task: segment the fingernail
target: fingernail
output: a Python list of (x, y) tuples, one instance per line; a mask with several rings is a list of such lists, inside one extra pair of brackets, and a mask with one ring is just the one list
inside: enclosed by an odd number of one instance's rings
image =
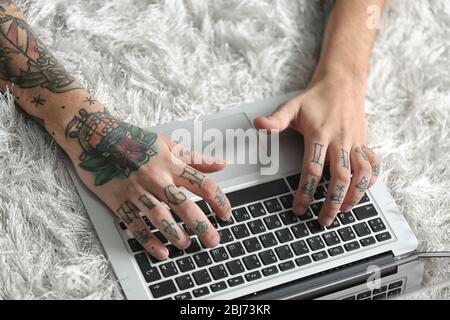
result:
[(352, 207), (350, 204), (343, 204), (340, 209), (342, 211), (340, 212), (346, 213), (350, 211)]
[(334, 219), (330, 217), (326, 216), (322, 218), (320, 222), (322, 225), (323, 226), (327, 227), (331, 225)]
[(305, 213), (308, 208), (306, 206), (302, 205), (298, 205), (293, 208), (294, 213), (298, 215), (302, 215), (305, 214)]
[(191, 238), (188, 238), (188, 239), (185, 244), (185, 245), (182, 249), (184, 250), (190, 247), (192, 243), (192, 242)]
[(157, 257), (158, 259), (163, 260), (167, 259), (167, 258), (169, 254), (167, 249), (161, 249), (163, 248), (156, 250)]
[(212, 239), (210, 242), (210, 247), (216, 247), (220, 242), (220, 235), (217, 233)]

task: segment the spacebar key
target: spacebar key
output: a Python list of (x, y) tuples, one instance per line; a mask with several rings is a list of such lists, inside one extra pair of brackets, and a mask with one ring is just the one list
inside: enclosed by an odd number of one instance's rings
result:
[(251, 187), (234, 191), (226, 194), (230, 202), (232, 207), (238, 206), (252, 202), (258, 201), (266, 198), (289, 192), (290, 191), (283, 178), (278, 180), (276, 180)]

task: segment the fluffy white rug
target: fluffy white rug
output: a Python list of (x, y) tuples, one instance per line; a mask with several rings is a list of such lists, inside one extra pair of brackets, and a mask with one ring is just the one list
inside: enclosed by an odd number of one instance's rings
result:
[[(23, 0), (16, 2), (25, 12), (33, 28), (67, 68), (120, 118), (145, 126), (211, 113), (228, 107), (301, 88), (306, 85), (316, 62), (324, 22), (331, 3), (306, 0), (218, 0), (214, 1), (180, 0), (155, 1), (107, 0)], [(449, 250), (450, 198), (450, 140), (448, 124), (450, 112), (450, 37), (450, 2), (446, 0), (390, 0), (382, 29), (374, 50), (370, 83), (367, 94), (367, 110), (369, 126), (369, 142), (384, 159), (384, 178), (419, 239), (421, 250)], [(37, 126), (14, 107), (11, 101), (0, 101), (0, 299), (116, 299), (122, 296), (82, 205), (62, 164), (57, 157), (58, 148)], [(449, 290), (439, 289), (418, 297), (448, 298)]]

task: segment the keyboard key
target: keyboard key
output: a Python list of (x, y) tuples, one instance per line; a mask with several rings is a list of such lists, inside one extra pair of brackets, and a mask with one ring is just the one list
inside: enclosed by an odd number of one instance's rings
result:
[(343, 224), (341, 225), (346, 225), (355, 222), (355, 219), (351, 212), (343, 213), (344, 212), (339, 212), (337, 216), (340, 221)]
[(295, 254), (297, 255), (301, 255), (305, 254), (309, 252), (309, 250), (307, 246), (305, 241), (303, 240), (299, 240), (301, 241), (297, 241), (291, 244), (292, 249), (293, 249)]
[(221, 227), (226, 227), (234, 224), (234, 220), (232, 216), (228, 219), (230, 220), (224, 221), (219, 219), (218, 222)]
[(383, 222), (380, 218), (377, 218), (369, 221), (370, 228), (371, 228), (373, 232), (378, 232), (386, 229), (386, 228)]
[(235, 243), (227, 245), (227, 249), (228, 249), (230, 255), (234, 258), (245, 254), (245, 251), (241, 243), (237, 242), (235, 242)]
[(209, 289), (207, 287), (204, 287), (196, 289), (193, 291), (193, 295), (196, 297), (200, 297), (206, 295), (210, 293)]
[(387, 286), (385, 285), (383, 286), (382, 286), (379, 288), (377, 288), (373, 289), (373, 295), (376, 295), (387, 291)]
[(326, 196), (326, 192), (325, 188), (321, 185), (319, 185), (316, 189), (314, 196), (315, 201), (316, 200), (320, 200), (325, 198)]
[(167, 248), (169, 252), (169, 258), (176, 258), (182, 256), (184, 254), (183, 250), (182, 250), (178, 248), (173, 245), (168, 245)]
[(299, 184), (300, 178), (300, 174), (296, 174), (288, 177), (286, 177), (287, 182), (288, 180), (289, 185), (293, 191), (297, 190)]
[(160, 231), (157, 231), (152, 234), (164, 244), (167, 244), (168, 242), (168, 240), (164, 237)]
[(247, 207), (252, 216), (256, 218), (256, 217), (260, 217), (266, 214), (266, 212), (264, 208), (261, 203), (257, 203), (252, 205), (251, 205)]
[(296, 225), (291, 227), (291, 230), (296, 238), (301, 238), (305, 237), (309, 235), (309, 232), (307, 228), (304, 224), (298, 224)]
[(387, 293), (387, 297), (390, 298), (397, 296), (401, 294), (401, 288), (396, 289), (392, 290)]
[(386, 299), (386, 293), (381, 293), (383, 294), (374, 295), (372, 298), (372, 300), (382, 300)]
[(293, 261), (285, 261), (287, 262), (283, 262), (278, 265), (278, 266), (281, 271), (285, 271), (295, 268), (295, 265)]
[(216, 218), (213, 216), (209, 216), (207, 217), (208, 219), (214, 227), (214, 228), (218, 228), (219, 226), (219, 225)]
[(199, 268), (212, 264), (212, 261), (208, 253), (209, 252), (202, 252), (197, 254), (196, 254), (193, 256), (194, 260)]
[(383, 232), (385, 233), (378, 234), (376, 235), (376, 239), (380, 242), (386, 241), (390, 239), (391, 239), (391, 234), (390, 236), (389, 232)]
[(257, 219), (259, 220), (255, 220), (248, 223), (247, 224), (250, 229), (250, 230), (252, 233), (253, 234), (258, 234), (266, 231), (266, 228), (261, 220)]
[(246, 225), (244, 224), (240, 224), (232, 227), (231, 229), (236, 239), (239, 239), (247, 237), (250, 235), (249, 231)]
[(361, 199), (358, 204), (363, 204), (361, 203), (369, 202), (370, 200), (366, 193), (365, 193)]
[(173, 280), (168, 280), (152, 285), (150, 285), (149, 288), (154, 298), (158, 298), (171, 294), (175, 293), (177, 290)]
[(266, 233), (266, 234), (259, 236), (259, 238), (261, 242), (265, 249), (266, 248), (271, 247), (277, 245), (278, 243), (275, 237), (272, 233)]
[(313, 214), (312, 214), (310, 209), (308, 208), (304, 214), (303, 215), (299, 215), (298, 218), (302, 221), (304, 221), (309, 220), (313, 218)]
[(363, 292), (357, 295), (357, 299), (359, 300), (367, 298), (371, 296), (371, 291), (367, 291)]
[(354, 296), (350, 296), (348, 297), (347, 297), (341, 300), (356, 300), (356, 297)]
[(351, 227), (346, 227), (338, 230), (338, 232), (341, 238), (344, 242), (352, 240), (356, 237)]
[(329, 181), (331, 176), (330, 171), (330, 169), (328, 165), (326, 167), (325, 165), (323, 172), (323, 176), (322, 176), (325, 181)]
[(268, 212), (271, 213), (279, 211), (283, 210), (282, 209), (281, 205), (278, 200), (279, 199), (273, 198), (275, 199), (271, 199), (264, 201), (264, 204)]
[(201, 200), (196, 202), (197, 206), (206, 214), (204, 215), (210, 215), (212, 213), (209, 207), (205, 201), (203, 200)]
[(135, 258), (142, 273), (146, 281), (149, 283), (156, 281), (161, 279), (161, 275), (156, 267), (152, 267), (149, 261), (146, 253), (142, 252), (142, 253), (137, 254), (136, 253)]
[(282, 196), (279, 198), (285, 210), (286, 209), (291, 209), (293, 205), (293, 199), (294, 199), (292, 194), (289, 194)]
[(156, 228), (150, 221), (147, 216), (142, 216), (142, 220), (143, 219), (145, 223), (151, 231), (156, 230)]
[(363, 220), (378, 215), (377, 211), (376, 210), (372, 204), (368, 204), (363, 206), (355, 208), (352, 209), (353, 213), (354, 213), (358, 220)]
[(323, 201), (321, 202), (315, 203), (310, 205), (311, 208), (314, 215), (317, 216), (318, 216), (322, 207), (324, 202)]
[(211, 290), (214, 292), (216, 292), (221, 291), (226, 289), (227, 287), (226, 283), (224, 281), (220, 281), (222, 282), (215, 283), (211, 285), (210, 286)]
[(286, 225), (294, 224), (298, 222), (298, 220), (297, 218), (291, 210), (284, 212), (280, 214), (280, 217), (283, 223)]
[(273, 251), (273, 250), (270, 249), (263, 252), (259, 253), (259, 256), (264, 265), (270, 265), (268, 264), (276, 263), (278, 260), (276, 256)]
[(184, 292), (186, 293), (179, 294), (175, 296), (175, 300), (191, 300), (192, 298), (191, 294), (188, 292)]
[(243, 243), (247, 251), (247, 252), (251, 253), (260, 250), (262, 247), (257, 238), (255, 237), (253, 238), (247, 239), (243, 241)]
[(336, 246), (338, 247), (335, 247), (328, 249), (328, 252), (330, 256), (336, 256), (344, 253), (344, 249), (340, 246)]
[(308, 256), (303, 256), (301, 257), (300, 257), (296, 259), (295, 258), (295, 262), (299, 267), (302, 266), (306, 265), (312, 262), (311, 258)]
[(375, 238), (373, 237), (366, 237), (368, 238), (361, 239), (360, 242), (363, 247), (364, 247), (375, 244), (376, 242)]
[(366, 223), (364, 222), (360, 222), (362, 223), (355, 224), (353, 227), (356, 233), (359, 237), (363, 237), (371, 233), (371, 232)]
[(312, 254), (312, 257), (314, 261), (318, 261), (323, 260), (327, 258), (328, 258), (328, 253), (327, 255), (326, 251), (319, 251), (319, 252)]
[(169, 263), (165, 263), (159, 266), (160, 270), (164, 277), (170, 277), (174, 275), (178, 274), (178, 271), (174, 263), (175, 262), (167, 262)]
[(289, 259), (293, 257), (293, 253), (292, 252), (288, 245), (285, 245), (275, 248), (275, 251), (277, 255), (280, 260), (284, 260)]
[(193, 236), (195, 233), (185, 224), (182, 225), (182, 226), (185, 231), (189, 236)]
[(234, 237), (232, 235), (230, 230), (228, 229), (220, 229), (222, 230), (218, 230), (219, 236), (220, 234), (220, 243), (223, 244), (230, 242), (234, 240)]
[(242, 259), (247, 269), (248, 270), (252, 270), (260, 267), (261, 265), (261, 264), (257, 256), (255, 255), (251, 255), (243, 258)]
[(279, 273), (278, 272), (278, 270), (276, 266), (272, 266), (262, 269), (262, 272), (264, 276), (269, 276), (275, 274)]
[(336, 228), (340, 226), (341, 225), (338, 220), (339, 219), (334, 219), (331, 225), (325, 228), (329, 229), (328, 230)]
[(176, 261), (179, 268), (181, 272), (187, 272), (192, 270), (195, 269), (195, 266), (191, 258), (192, 257), (186, 257)]
[(208, 270), (200, 270), (198, 271), (192, 273), (192, 274), (194, 278), (197, 285), (202, 285), (206, 283), (211, 282), (212, 280), (207, 271)]
[(313, 219), (315, 220), (311, 220), (306, 223), (311, 233), (314, 234), (318, 233), (324, 230), (324, 228), (319, 222), (317, 219)]
[(280, 243), (288, 242), (293, 240), (294, 239), (289, 229), (290, 228), (284, 228), (286, 229), (277, 230), (275, 233)]
[(273, 181), (254, 186), (248, 188), (242, 189), (227, 193), (226, 195), (230, 201), (232, 207), (240, 206), (244, 204), (253, 202), (261, 200), (289, 192), (289, 189), (284, 179), (280, 179)]
[(307, 241), (312, 251), (320, 250), (321, 249), (325, 247), (325, 245), (322, 240), (319, 236), (315, 236), (315, 237), (308, 238)]
[(255, 272), (247, 273), (245, 276), (246, 280), (249, 282), (259, 279), (262, 277), (261, 273), (258, 271), (253, 271)]
[(348, 243), (344, 244), (344, 246), (347, 251), (351, 251), (359, 249), (360, 247), (359, 243), (356, 241), (355, 241)]
[(400, 288), (403, 286), (403, 281), (398, 281), (394, 282), (390, 284), (389, 283), (388, 289), (389, 287), (389, 290)]
[(325, 242), (328, 246), (333, 246), (340, 243), (340, 240), (338, 236), (335, 231), (334, 231), (323, 234), (322, 236)]
[(228, 273), (226, 270), (224, 265), (218, 265), (211, 267), (209, 270), (213, 278), (216, 280), (222, 279), (228, 277)]
[(227, 268), (231, 275), (233, 275), (241, 273), (245, 271), (244, 267), (241, 261), (237, 259), (237, 260), (230, 261), (226, 263)]
[(232, 210), (233, 215), (237, 222), (242, 222), (250, 219), (251, 217), (246, 208), (244, 207), (243, 207), (236, 209)]
[(264, 221), (268, 229), (270, 230), (281, 227), (282, 225), (280, 220), (277, 215), (273, 215), (264, 218)]
[(132, 239), (128, 239), (128, 243), (131, 250), (134, 252), (144, 251), (144, 249), (140, 243), (134, 238), (130, 238)]
[(232, 278), (228, 280), (228, 283), (230, 287), (232, 287), (243, 284), (244, 282), (244, 280), (242, 276), (237, 276), (239, 277)]
[(210, 250), (210, 253), (212, 257), (215, 262), (220, 262), (229, 259), (228, 253), (226, 251), (224, 247), (220, 247)]
[(200, 246), (197, 239), (195, 238), (190, 239), (192, 240), (191, 244), (186, 250), (185, 248), (186, 253), (190, 253), (189, 254), (197, 252), (201, 250)]
[(182, 290), (186, 290), (191, 288), (194, 287), (194, 283), (190, 275), (183, 275), (179, 277), (178, 277), (175, 279), (177, 283), (179, 288)]

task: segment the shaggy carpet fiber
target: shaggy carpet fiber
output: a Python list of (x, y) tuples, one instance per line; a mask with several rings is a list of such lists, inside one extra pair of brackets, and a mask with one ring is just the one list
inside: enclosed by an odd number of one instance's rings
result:
[[(22, 0), (17, 2), (35, 31), (70, 72), (119, 118), (146, 127), (215, 112), (231, 106), (285, 93), (305, 87), (317, 61), (324, 24), (332, 3), (328, 1), (295, 0), (221, 0), (209, 1), (187, 0), (146, 1), (118, 0)], [(366, 102), (370, 144), (384, 160), (383, 178), (419, 239), (421, 251), (449, 250), (450, 202), (450, 133), (449, 129), (450, 103), (450, 2), (446, 0), (390, 0), (374, 50)], [(58, 158), (58, 148), (44, 132), (6, 99), (0, 101), (0, 299), (119, 299), (123, 297), (87, 215), (63, 164)], [(449, 298), (449, 290), (444, 286), (415, 297)], [(434, 274), (448, 271), (448, 265), (435, 266)]]

